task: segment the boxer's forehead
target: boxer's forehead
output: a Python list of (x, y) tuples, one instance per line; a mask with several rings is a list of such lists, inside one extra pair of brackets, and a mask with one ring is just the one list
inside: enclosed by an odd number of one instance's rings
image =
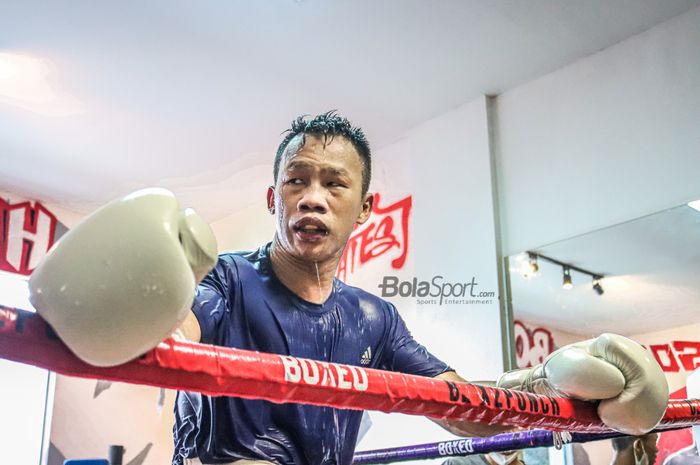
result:
[(340, 135), (326, 137), (309, 134), (304, 136), (300, 134), (291, 140), (282, 158), (281, 171), (288, 171), (292, 169), (310, 169), (317, 168), (341, 172), (354, 176), (362, 177), (362, 161), (359, 153), (350, 140)]

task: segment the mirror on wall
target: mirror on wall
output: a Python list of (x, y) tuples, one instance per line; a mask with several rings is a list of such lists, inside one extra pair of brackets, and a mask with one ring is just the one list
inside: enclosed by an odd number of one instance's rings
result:
[[(516, 364), (520, 367), (533, 366), (558, 347), (609, 332), (621, 334), (638, 341), (646, 347), (664, 369), (673, 398), (700, 397), (700, 393), (686, 386), (689, 375), (700, 366), (700, 205), (696, 202), (683, 205), (610, 227), (526, 251), (508, 258), (508, 263), (514, 326)], [(646, 447), (650, 449), (649, 464), (668, 465), (700, 463), (691, 432), (687, 429), (660, 435), (658, 439), (648, 438)], [(611, 463), (613, 451), (610, 441), (599, 441), (575, 447), (575, 453), (565, 454), (565, 463), (577, 465)]]

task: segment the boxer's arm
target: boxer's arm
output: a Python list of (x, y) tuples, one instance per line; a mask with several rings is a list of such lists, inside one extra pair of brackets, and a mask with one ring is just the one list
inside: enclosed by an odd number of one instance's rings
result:
[(136, 358), (154, 347), (180, 325), (190, 310), (196, 285), (216, 263), (216, 241), (209, 226), (190, 209), (181, 210), (173, 194), (163, 189), (145, 189), (115, 200), (95, 211), (62, 237), (35, 269), (29, 281), (30, 300), (37, 311), (52, 327), (74, 354), (87, 363), (97, 366), (115, 366)]
[[(389, 304), (387, 308), (391, 321), (391, 328), (386, 349), (383, 354), (384, 360), (377, 368), (421, 376), (426, 376), (448, 381), (467, 382), (446, 364), (434, 356), (423, 346), (413, 339), (404, 322), (393, 305)], [(488, 425), (460, 420), (441, 420), (431, 419), (450, 432), (462, 436), (487, 436), (501, 433), (514, 428), (495, 425)]]
[(636, 342), (622, 336), (606, 333), (596, 338), (565, 346), (547, 356), (543, 363), (534, 367), (516, 370), (503, 374), (498, 381), (498, 387), (520, 390), (557, 397), (565, 397), (589, 401), (598, 401), (597, 410), (600, 419), (610, 428), (631, 435), (641, 435), (653, 429), (662, 417), (668, 404), (669, 394), (668, 384), (661, 368), (649, 352)]
[(195, 293), (191, 308), (183, 322), (173, 334), (174, 339), (183, 339), (193, 342), (217, 345), (221, 344), (221, 327), (229, 324), (230, 309), (229, 304), (229, 298), (231, 286), (235, 288), (238, 278), (230, 257), (222, 256), (215, 267), (198, 286)]
[[(629, 434), (644, 434), (652, 429), (663, 415), (668, 402), (668, 385), (663, 372), (658, 364), (642, 346), (627, 338), (612, 334), (603, 334), (597, 338), (566, 346), (549, 355), (542, 364), (534, 367), (507, 372), (498, 379), (497, 386), (502, 388), (522, 390), (550, 396), (571, 398), (598, 402), (597, 409), (599, 417), (609, 428)], [(476, 425), (462, 421), (443, 421), (437, 423), (456, 434), (495, 434), (498, 427)], [(445, 372), (435, 378), (451, 381), (465, 381), (454, 372)]]
[[(451, 433), (461, 436), (490, 436), (517, 429), (516, 427), (497, 425), (490, 425), (462, 420), (444, 419), (441, 420), (431, 419), (439, 425)], [(464, 382), (468, 382), (460, 376), (454, 371), (448, 371), (436, 376), (435, 378), (448, 381)]]
[(191, 310), (187, 315), (185, 320), (178, 329), (174, 332), (173, 337), (176, 339), (182, 339), (187, 340), (193, 342), (200, 342), (201, 338), (201, 328), (197, 319), (194, 313)]

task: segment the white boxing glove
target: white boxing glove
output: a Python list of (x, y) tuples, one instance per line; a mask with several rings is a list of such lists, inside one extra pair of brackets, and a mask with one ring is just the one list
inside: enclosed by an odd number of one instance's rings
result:
[(29, 282), (30, 300), (37, 311), (54, 329), (67, 346), (81, 359), (95, 366), (111, 366), (123, 363), (139, 356), (154, 347), (180, 325), (191, 308), (196, 284), (211, 270), (217, 259), (217, 245), (211, 229), (192, 209), (181, 210), (173, 194), (165, 189), (144, 189), (107, 204), (86, 218), (61, 238), (34, 271)]
[(641, 435), (653, 429), (664, 415), (669, 400), (669, 388), (662, 369), (647, 350), (637, 343), (620, 335), (606, 333), (594, 339), (562, 347), (548, 356), (543, 363), (532, 368), (522, 369), (504, 373), (497, 382), (498, 387), (527, 391), (532, 393), (591, 401), (600, 400), (597, 409), (598, 415), (607, 426), (617, 431), (632, 435)]

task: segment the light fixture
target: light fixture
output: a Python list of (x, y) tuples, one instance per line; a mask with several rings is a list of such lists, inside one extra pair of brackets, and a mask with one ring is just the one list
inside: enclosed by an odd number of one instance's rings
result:
[(602, 278), (602, 276), (593, 276), (592, 287), (592, 289), (600, 296), (604, 295), (604, 290), (600, 282)]
[(537, 261), (537, 255), (531, 252), (528, 252), (528, 261), (523, 260), (521, 264), (520, 269), (522, 276), (526, 278), (530, 278), (538, 272), (539, 268)]
[(562, 287), (567, 290), (572, 289), (573, 287), (572, 280), (570, 272), (570, 268), (568, 266), (564, 266), (563, 269), (563, 283)]
[(539, 267), (537, 261), (537, 255), (532, 253), (528, 253), (528, 262), (531, 274), (535, 274), (539, 271)]
[[(584, 275), (592, 277), (592, 289), (599, 295), (603, 295), (604, 291), (601, 282), (605, 275), (600, 273), (593, 272), (533, 251), (527, 251), (527, 262), (524, 257), (524, 254), (519, 256), (518, 259), (521, 263), (520, 269), (524, 277), (529, 278), (539, 271), (539, 263), (546, 262), (561, 267), (563, 272), (563, 288), (568, 290), (573, 288), (571, 272), (572, 270)], [(698, 205), (700, 208), (700, 199)]]
[(687, 205), (692, 208), (696, 210), (696, 211), (700, 211), (700, 200), (694, 200), (696, 201), (689, 202)]

